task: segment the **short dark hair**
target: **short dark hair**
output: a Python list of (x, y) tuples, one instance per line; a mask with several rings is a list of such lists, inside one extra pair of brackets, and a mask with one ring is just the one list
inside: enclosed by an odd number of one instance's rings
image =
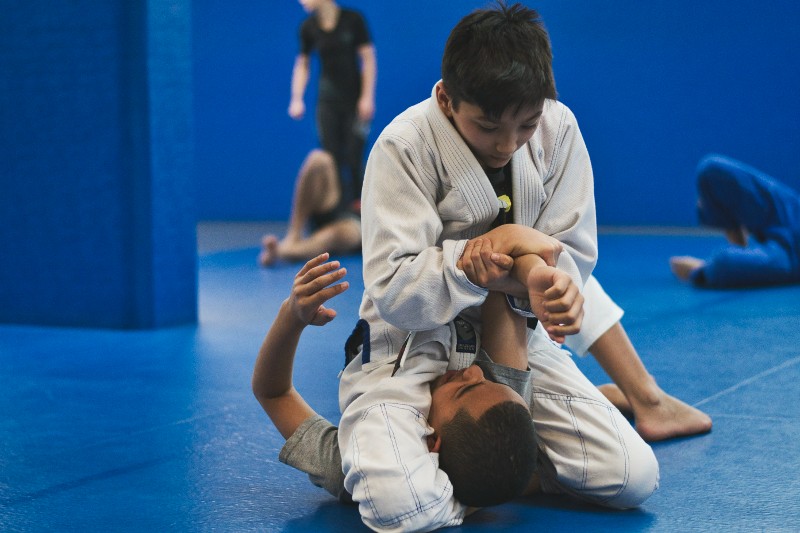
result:
[(510, 501), (523, 493), (536, 467), (537, 449), (534, 427), (529, 410), (517, 402), (506, 401), (492, 407), (476, 420), (463, 409), (459, 410), (455, 417), (442, 427), (439, 457), (440, 468), (447, 473), (453, 486), (455, 498), (465, 505), (476, 507), (485, 507)]
[(526, 106), (536, 106), (547, 98), (556, 99), (557, 95), (552, 68), (552, 54), (549, 36), (538, 13), (518, 3), (508, 6), (502, 0), (492, 6), (475, 11), (463, 18), (452, 30), (445, 46), (442, 63), (442, 82), (455, 108), (462, 101), (478, 106), (490, 117), (499, 118), (509, 108), (519, 109)]

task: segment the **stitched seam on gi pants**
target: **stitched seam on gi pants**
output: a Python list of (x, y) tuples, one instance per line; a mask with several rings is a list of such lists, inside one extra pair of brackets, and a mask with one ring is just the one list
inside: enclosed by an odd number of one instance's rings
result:
[[(395, 441), (394, 435), (391, 431), (391, 425), (387, 422), (391, 420), (386, 411), (387, 406), (408, 411), (418, 418), (424, 415), (409, 405), (389, 403), (382, 403), (366, 410), (359, 420), (363, 421), (370, 412), (377, 407), (381, 408), (381, 413), (388, 429), (389, 429), (394, 452), (406, 475), (407, 484), (415, 502), (415, 509), (389, 518), (382, 517), (378, 512), (369, 489), (368, 477), (364, 475), (357, 460), (354, 467), (364, 481), (366, 497), (373, 514), (378, 522), (382, 525), (387, 526), (393, 525), (436, 506), (446, 499), (452, 493), (451, 484), (447, 482), (439, 496), (426, 505), (422, 505), (412, 483), (405, 463), (401, 461)], [(355, 458), (360, 454), (357, 439), (353, 438), (353, 444), (356, 448)]]
[[(545, 398), (564, 402), (567, 406), (574, 430), (580, 441), (583, 458), (583, 468), (582, 477), (579, 489), (573, 489), (561, 483), (557, 483), (563, 490), (593, 502), (602, 503), (614, 500), (626, 490), (630, 477), (630, 454), (614, 415), (612, 407), (600, 401), (590, 398), (560, 394), (533, 392), (532, 397), (532, 405), (535, 398)], [(620, 487), (613, 495), (601, 498), (593, 495), (589, 496), (581, 494), (580, 490), (586, 490), (586, 484), (588, 480), (588, 457), (583, 436), (577, 426), (577, 417), (573, 414), (572, 403), (580, 403), (591, 404), (603, 408), (610, 418), (624, 461), (624, 474)]]
[(573, 426), (573, 428), (580, 441), (583, 462), (582, 473), (582, 478), (580, 482), (580, 490), (585, 490), (588, 476), (588, 456), (587, 456), (585, 440), (578, 424), (578, 420), (574, 413), (572, 405), (574, 399), (571, 397), (567, 397), (566, 402), (568, 411), (569, 411)]

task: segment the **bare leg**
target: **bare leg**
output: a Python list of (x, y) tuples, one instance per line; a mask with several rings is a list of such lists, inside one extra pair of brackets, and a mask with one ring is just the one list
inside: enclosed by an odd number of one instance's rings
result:
[(712, 422), (709, 416), (697, 409), (664, 392), (657, 384), (655, 380), (647, 371), (621, 324), (617, 322), (588, 349), (615, 383), (599, 386), (600, 391), (621, 411), (633, 414), (637, 431), (645, 441), (657, 441), (677, 437), (705, 433), (711, 430)]
[(286, 239), (295, 240), (302, 238), (305, 226), (310, 216), (316, 213), (322, 213), (332, 210), (339, 202), (341, 195), (336, 166), (334, 158), (328, 153), (321, 150), (312, 150), (306, 158), (297, 177), (293, 201), (293, 206), (288, 229)]
[[(275, 235), (265, 235), (262, 239), (262, 249), (258, 261), (263, 266), (268, 266), (278, 259), (283, 258), (282, 249), (287, 247), (290, 249), (303, 240), (303, 233), (310, 216), (317, 213), (324, 213), (335, 208), (339, 202), (341, 194), (335, 161), (329, 153), (321, 150), (312, 150), (308, 155), (302, 165), (296, 179), (292, 210), (286, 236), (279, 243)], [(309, 255), (286, 256), (286, 258), (306, 259), (316, 256), (317, 252)], [(328, 249), (322, 249), (319, 253)]]
[[(701, 259), (691, 256), (672, 256), (669, 261), (671, 270), (676, 277), (684, 281), (688, 281), (691, 277), (694, 271), (706, 265), (705, 261)], [(747, 246), (749, 237), (747, 229), (741, 225), (734, 228), (725, 229), (724, 232), (726, 238), (729, 243), (743, 247)]]
[(309, 237), (296, 240), (285, 239), (276, 245), (275, 254), (280, 258), (290, 260), (303, 260), (315, 257), (323, 252), (342, 253), (357, 250), (361, 245), (360, 223), (354, 219), (343, 219), (325, 226), (313, 233)]

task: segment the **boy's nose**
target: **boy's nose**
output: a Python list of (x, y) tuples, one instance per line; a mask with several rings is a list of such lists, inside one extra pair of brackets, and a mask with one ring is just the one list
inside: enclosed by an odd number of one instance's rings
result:
[(479, 382), (484, 380), (484, 375), (481, 369), (476, 365), (472, 365), (463, 371), (465, 372), (462, 375), (463, 380), (469, 382)]
[(496, 145), (496, 151), (500, 154), (506, 156), (510, 156), (515, 152), (517, 147), (516, 142), (516, 138), (512, 136), (507, 136), (499, 139)]

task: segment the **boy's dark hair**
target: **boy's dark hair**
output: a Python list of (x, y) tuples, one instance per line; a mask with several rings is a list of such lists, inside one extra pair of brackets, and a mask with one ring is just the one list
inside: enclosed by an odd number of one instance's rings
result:
[(537, 448), (535, 433), (530, 413), (524, 406), (512, 401), (506, 401), (490, 408), (477, 421), (462, 408), (451, 421), (444, 425), (441, 431), (441, 445), (439, 453), (440, 468), (447, 473), (453, 486), (455, 498), (465, 505), (475, 507), (483, 507), (501, 504), (521, 495), (529, 482), (536, 466)]
[(499, 119), (507, 109), (514, 107), (515, 111), (523, 107), (537, 105), (546, 98), (555, 99), (557, 96), (552, 68), (552, 54), (549, 37), (541, 19), (537, 12), (518, 3), (508, 6), (502, 0), (491, 7), (477, 10), (463, 18), (452, 30), (445, 46), (442, 63), (442, 78), (444, 86), (455, 108), (463, 101), (479, 107), (490, 117)]

